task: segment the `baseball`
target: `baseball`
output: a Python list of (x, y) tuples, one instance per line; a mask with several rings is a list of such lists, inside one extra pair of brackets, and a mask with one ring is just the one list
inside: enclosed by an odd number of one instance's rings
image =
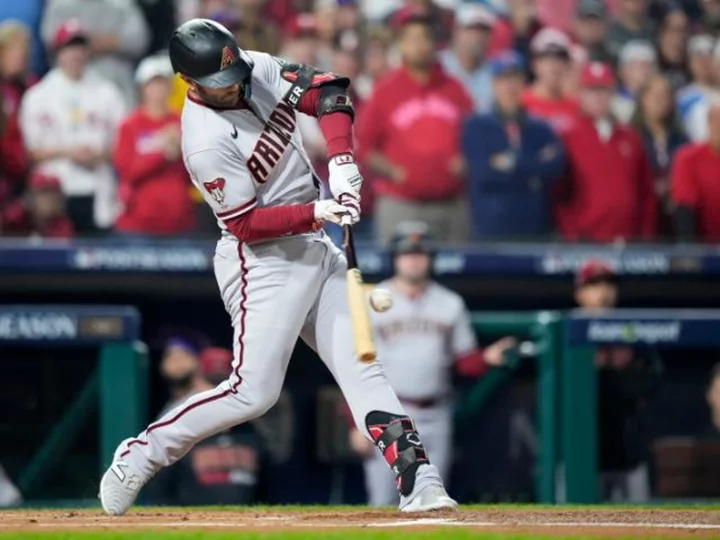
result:
[(370, 304), (374, 311), (379, 312), (384, 312), (389, 310), (393, 304), (392, 294), (389, 290), (381, 288), (374, 288), (370, 293)]

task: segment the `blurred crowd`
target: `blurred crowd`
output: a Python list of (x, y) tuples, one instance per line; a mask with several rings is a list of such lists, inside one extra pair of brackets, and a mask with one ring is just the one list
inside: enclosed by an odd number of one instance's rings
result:
[[(714, 242), (720, 235), (720, 137), (720, 0), (161, 0), (27, 0), (0, 4), (0, 235), (65, 238), (77, 236), (176, 237), (215, 235), (214, 219), (191, 186), (181, 161), (179, 116), (187, 88), (173, 73), (164, 48), (174, 27), (191, 17), (207, 17), (222, 23), (236, 35), (240, 46), (349, 76), (356, 110), (356, 152), (366, 178), (359, 235), (387, 242), (400, 221), (419, 220), (428, 223), (437, 240), (454, 242), (529, 239), (606, 242), (669, 240)], [(315, 119), (301, 119), (305, 147), (321, 177), (326, 176), (325, 143)]]

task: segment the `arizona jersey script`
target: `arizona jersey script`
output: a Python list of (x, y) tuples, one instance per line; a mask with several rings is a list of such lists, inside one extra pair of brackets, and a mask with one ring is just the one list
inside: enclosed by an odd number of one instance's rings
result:
[(242, 51), (254, 64), (252, 76), (252, 97), (250, 105), (231, 109), (217, 109), (187, 97), (182, 116), (182, 151), (187, 169), (193, 182), (214, 211), (221, 229), (228, 231), (222, 220), (237, 217), (255, 207), (310, 203), (318, 199), (318, 190), (313, 171), (303, 147), (297, 123), (297, 111), (283, 99), (292, 84), (281, 77), (282, 62), (268, 54), (252, 51)]

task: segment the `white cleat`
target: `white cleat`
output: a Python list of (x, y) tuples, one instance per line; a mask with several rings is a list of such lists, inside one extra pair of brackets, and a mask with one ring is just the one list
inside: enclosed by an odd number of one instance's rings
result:
[(100, 484), (99, 496), (103, 510), (109, 515), (123, 515), (132, 506), (136, 499), (139, 492), (146, 482), (130, 463), (121, 459), (116, 459), (102, 477)]
[(458, 503), (449, 496), (444, 488), (440, 479), (427, 479), (424, 483), (420, 477), (418, 483), (412, 493), (407, 497), (401, 496), (399, 508), (402, 512), (412, 513), (417, 512), (424, 512), (438, 510), (452, 510), (457, 509)]
[(453, 510), (458, 507), (458, 503), (449, 496), (443, 486), (431, 484), (414, 491), (409, 497), (401, 497), (400, 510), (407, 513), (424, 512), (438, 510)]

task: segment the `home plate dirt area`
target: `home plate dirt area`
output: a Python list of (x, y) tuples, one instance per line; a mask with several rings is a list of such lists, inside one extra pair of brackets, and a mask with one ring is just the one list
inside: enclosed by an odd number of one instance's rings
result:
[(191, 530), (253, 532), (307, 531), (314, 530), (373, 530), (433, 531), (446, 530), (445, 538), (453, 538), (451, 531), (461, 529), (491, 534), (554, 536), (573, 538), (592, 536), (634, 538), (720, 538), (720, 509), (716, 507), (694, 507), (687, 509), (595, 507), (578, 508), (515, 506), (489, 506), (464, 507), (455, 512), (437, 512), (419, 515), (405, 514), (391, 510), (370, 510), (363, 507), (323, 508), (224, 508), (215, 510), (191, 509), (137, 509), (121, 517), (107, 517), (98, 510), (9, 510), (0, 512), (0, 532), (22, 532), (136, 530)]

